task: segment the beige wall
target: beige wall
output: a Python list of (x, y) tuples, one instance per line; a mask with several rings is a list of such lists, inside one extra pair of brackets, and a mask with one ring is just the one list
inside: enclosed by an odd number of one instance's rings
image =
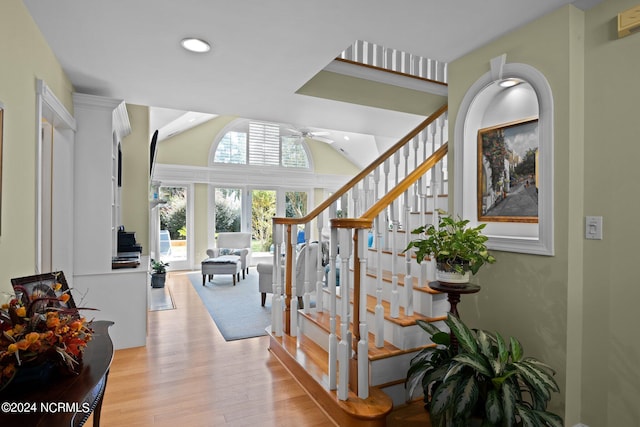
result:
[(584, 242), (584, 283), (583, 406), (584, 422), (590, 426), (640, 426), (640, 343), (638, 329), (640, 316), (637, 304), (640, 299), (640, 281), (635, 270), (638, 265), (638, 244), (640, 240), (638, 183), (640, 183), (640, 107), (640, 33), (617, 40), (616, 29), (617, 13), (638, 5), (638, 0), (608, 0), (586, 14), (585, 60), (585, 85), (587, 89), (585, 99), (585, 215), (602, 215), (604, 219), (604, 240)]
[(0, 291), (11, 291), (10, 278), (34, 274), (35, 256), (35, 193), (36, 135), (36, 79), (43, 79), (69, 112), (73, 112), (71, 95), (73, 88), (24, 6), (21, 0), (3, 0), (0, 9), (0, 91), (0, 101), (5, 105), (2, 162), (1, 226), (0, 243)]
[[(555, 256), (551, 257), (496, 252), (497, 263), (480, 272), (477, 279), (482, 288), (481, 293), (463, 299), (460, 309), (463, 319), (474, 327), (498, 331), (503, 335), (516, 337), (521, 340), (526, 354), (542, 359), (557, 369), (557, 378), (563, 393), (554, 397), (550, 409), (563, 415), (568, 388), (575, 392), (573, 384), (568, 384), (567, 331), (570, 314), (568, 295), (569, 287), (576, 281), (575, 270), (570, 271), (570, 246), (574, 244), (581, 232), (581, 197), (571, 193), (577, 181), (582, 182), (582, 175), (572, 176), (571, 159), (581, 151), (581, 141), (572, 141), (573, 132), (571, 118), (576, 108), (574, 97), (580, 97), (580, 89), (571, 86), (573, 61), (570, 53), (575, 44), (579, 44), (581, 12), (572, 7), (564, 7), (539, 20), (534, 22), (467, 55), (449, 65), (449, 117), (456, 117), (463, 97), (471, 85), (489, 70), (489, 61), (506, 52), (508, 63), (526, 63), (536, 68), (545, 75), (552, 89), (554, 99), (555, 141), (554, 154), (555, 158), (554, 181)], [(450, 136), (455, 124), (450, 122)]]
[(136, 232), (136, 241), (143, 246), (143, 255), (149, 255), (149, 148), (150, 144), (149, 125), (149, 107), (128, 104), (127, 108), (132, 130), (131, 134), (122, 140), (123, 167), (121, 197), (121, 207), (122, 223), (127, 231)]

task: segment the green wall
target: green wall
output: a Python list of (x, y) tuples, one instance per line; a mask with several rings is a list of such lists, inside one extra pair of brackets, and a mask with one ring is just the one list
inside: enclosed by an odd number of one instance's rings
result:
[(0, 91), (0, 100), (5, 106), (2, 163), (0, 258), (0, 291), (11, 291), (10, 278), (34, 274), (35, 256), (35, 208), (37, 127), (36, 118), (36, 79), (43, 79), (69, 112), (73, 112), (72, 97), (72, 86), (23, 4), (21, 0), (3, 0), (0, 9)]
[[(551, 257), (499, 252), (495, 254), (498, 262), (483, 269), (476, 279), (483, 289), (479, 294), (464, 298), (461, 305), (461, 313), (465, 321), (474, 327), (497, 331), (506, 336), (514, 336), (521, 340), (526, 354), (542, 359), (557, 369), (557, 380), (562, 390), (562, 394), (554, 396), (549, 409), (564, 415), (567, 392), (575, 393), (574, 384), (567, 384), (568, 368), (567, 328), (571, 314), (568, 298), (569, 289), (579, 278), (581, 260), (577, 259), (578, 267), (571, 269), (573, 248), (582, 231), (582, 199), (579, 192), (573, 193), (574, 187), (583, 180), (579, 170), (573, 176), (572, 159), (581, 152), (581, 140), (573, 140), (572, 118), (577, 108), (575, 99), (581, 97), (582, 87), (572, 86), (574, 59), (570, 54), (572, 50), (580, 47), (582, 12), (572, 7), (564, 7), (481, 48), (449, 64), (449, 117), (456, 117), (463, 97), (472, 84), (490, 69), (488, 61), (506, 52), (508, 63), (527, 63), (543, 73), (552, 87), (554, 101), (555, 141), (554, 194), (555, 256)], [(456, 124), (450, 121), (450, 136)], [(567, 417), (567, 425), (572, 425)]]
[[(545, 360), (557, 369), (562, 396), (552, 402), (551, 409), (564, 414), (567, 427), (582, 422), (590, 427), (640, 425), (640, 366), (640, 344), (636, 327), (640, 320), (636, 306), (640, 296), (640, 286), (633, 267), (637, 264), (636, 242), (640, 239), (637, 217), (640, 201), (636, 196), (640, 173), (637, 163), (640, 153), (637, 103), (640, 98), (640, 35), (617, 39), (617, 13), (636, 6), (637, 0), (608, 0), (585, 12), (566, 6), (449, 64), (449, 99), (450, 117), (456, 117), (462, 98), (471, 85), (489, 69), (489, 60), (506, 52), (508, 63), (519, 62), (529, 64), (542, 72), (550, 83), (554, 99), (554, 193), (555, 256), (547, 257), (497, 252), (498, 262), (480, 272), (478, 279), (483, 288), (476, 296), (464, 298), (460, 308), (465, 321), (472, 325), (520, 337), (527, 353)], [(604, 239), (584, 240), (584, 215), (604, 216)]]
[(640, 83), (640, 34), (635, 34), (621, 39), (617, 39), (617, 13), (638, 5), (638, 0), (608, 0), (586, 13), (585, 62), (585, 143), (585, 215), (602, 215), (604, 219), (604, 240), (584, 242), (584, 327), (585, 333), (583, 347), (583, 421), (590, 426), (640, 426), (640, 345), (638, 330), (640, 316), (637, 304), (640, 299), (640, 283), (635, 268), (638, 264), (638, 244), (640, 240), (638, 184), (640, 180), (638, 162), (640, 158)]

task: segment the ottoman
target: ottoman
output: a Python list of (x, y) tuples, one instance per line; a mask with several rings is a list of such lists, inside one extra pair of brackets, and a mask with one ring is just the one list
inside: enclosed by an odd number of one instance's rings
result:
[(232, 255), (224, 255), (214, 258), (207, 258), (201, 262), (201, 267), (203, 279), (203, 286), (205, 286), (207, 275), (209, 282), (214, 274), (231, 274), (233, 278), (233, 284), (235, 287), (236, 281), (240, 280), (241, 265), (240, 256)]

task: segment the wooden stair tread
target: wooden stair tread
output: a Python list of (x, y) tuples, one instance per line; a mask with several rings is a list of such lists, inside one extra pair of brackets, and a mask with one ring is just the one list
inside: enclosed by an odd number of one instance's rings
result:
[[(446, 316), (429, 317), (417, 312), (412, 315), (406, 315), (404, 307), (399, 307), (399, 315), (397, 318), (391, 317), (391, 311), (390, 302), (383, 300), (382, 304), (384, 311), (384, 319), (404, 327), (412, 326), (416, 324), (416, 320), (424, 320), (428, 322), (434, 322), (444, 320), (446, 320)], [(367, 295), (367, 311), (375, 314), (375, 307), (377, 304), (377, 298), (371, 295)], [(353, 303), (353, 295), (351, 291), (350, 302)], [(323, 288), (323, 292), (329, 293), (328, 288)], [(342, 295), (337, 295), (337, 299), (341, 299)], [(432, 291), (435, 293), (440, 293), (438, 292)]]
[[(415, 290), (432, 294), (439, 294), (442, 293), (433, 289), (427, 285), (421, 287), (419, 283), (417, 277), (412, 276), (412, 283), (414, 290)], [(392, 279), (393, 277), (391, 272), (387, 270), (382, 270), (382, 281), (388, 283), (392, 283)], [(367, 269), (366, 275), (373, 278), (377, 278), (378, 271), (376, 269), (368, 268)], [(405, 274), (398, 274), (398, 286), (405, 286), (404, 279), (405, 281)]]
[(384, 427), (386, 423), (386, 418), (393, 408), (393, 403), (390, 397), (376, 387), (370, 387), (368, 399), (362, 399), (349, 390), (347, 401), (338, 400), (337, 391), (328, 389), (328, 379), (327, 352), (309, 339), (299, 339), (286, 335), (279, 337), (268, 331), (270, 338), (270, 349), (272, 353), (302, 386), (310, 397), (340, 426), (355, 427)]
[[(385, 340), (382, 348), (375, 347), (375, 337), (373, 333), (369, 331), (369, 339), (368, 343), (369, 349), (368, 355), (370, 361), (373, 361), (413, 352), (432, 345), (430, 344), (417, 348), (405, 349), (401, 349), (388, 342)], [(330, 331), (330, 314), (326, 312), (315, 312), (305, 313), (300, 310), (300, 314), (314, 323), (328, 334)], [(340, 316), (336, 314), (336, 322), (337, 326), (336, 334), (339, 340), (340, 338)], [(350, 329), (353, 330), (352, 325), (350, 325)]]

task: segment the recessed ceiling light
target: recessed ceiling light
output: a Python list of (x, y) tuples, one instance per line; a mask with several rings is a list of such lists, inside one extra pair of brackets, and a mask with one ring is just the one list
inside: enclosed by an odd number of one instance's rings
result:
[(345, 135), (344, 138), (344, 140), (349, 141), (350, 140), (349, 136)]
[(512, 87), (521, 83), (522, 83), (522, 80), (514, 78), (509, 78), (499, 82), (499, 86), (505, 88), (507, 88)]
[(187, 50), (198, 53), (203, 53), (208, 52), (211, 48), (210, 44), (202, 39), (194, 38), (186, 38), (181, 41), (181, 45)]

